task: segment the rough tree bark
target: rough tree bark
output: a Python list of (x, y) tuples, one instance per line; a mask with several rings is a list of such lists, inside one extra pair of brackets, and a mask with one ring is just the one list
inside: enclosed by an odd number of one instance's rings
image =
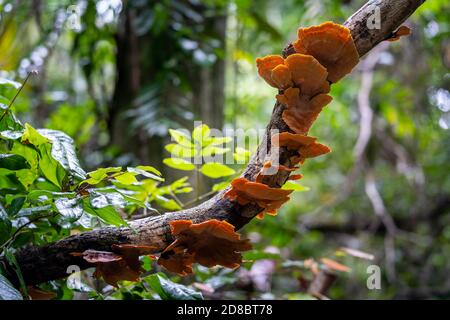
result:
[[(132, 228), (117, 228), (109, 227), (68, 237), (57, 242), (40, 247), (27, 247), (16, 253), (16, 258), (20, 267), (26, 283), (30, 285), (65, 277), (68, 265), (77, 265), (82, 269), (91, 266), (81, 258), (70, 255), (71, 252), (80, 252), (88, 249), (105, 250), (110, 250), (112, 244), (130, 243), (135, 244), (146, 244), (155, 246), (162, 250), (173, 241), (170, 229), (169, 222), (174, 220), (187, 219), (197, 223), (211, 219), (225, 220), (234, 225), (239, 230), (263, 209), (251, 204), (243, 206), (223, 198), (224, 191), (196, 207), (176, 212), (172, 212), (159, 216), (141, 219), (130, 223)], [(390, 36), (425, 0), (374, 0), (368, 2), (343, 24), (350, 29), (360, 56), (364, 55), (379, 43)], [(281, 118), (284, 107), (276, 102), (264, 139), (242, 175), (252, 181), (261, 168), (266, 156), (270, 151), (270, 130), (290, 131)], [(288, 178), (289, 172), (279, 171), (276, 175), (266, 177), (265, 183), (272, 187), (281, 187)], [(289, 158), (293, 154), (284, 148), (279, 151), (280, 164), (291, 166)], [(373, 19), (378, 9), (380, 20), (380, 29), (370, 29), (367, 24), (368, 19)], [(293, 53), (292, 45), (288, 45), (282, 52), (286, 56)]]

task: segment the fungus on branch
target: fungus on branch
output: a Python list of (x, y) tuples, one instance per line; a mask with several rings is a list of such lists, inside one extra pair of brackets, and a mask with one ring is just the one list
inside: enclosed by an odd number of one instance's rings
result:
[(319, 94), (310, 99), (306, 96), (300, 96), (300, 88), (289, 88), (282, 93), (276, 96), (277, 101), (285, 106), (286, 110), (282, 113), (282, 118), (292, 131), (301, 134), (307, 134), (309, 131), (312, 125), (324, 107), (331, 102), (332, 98), (327, 94)]
[(351, 71), (356, 66), (359, 61), (359, 55), (349, 29), (341, 25), (329, 21), (316, 26), (298, 29), (298, 38), (293, 44), (296, 52), (313, 56), (328, 70), (328, 79), (331, 83), (335, 83)]
[(138, 281), (140, 274), (144, 271), (139, 260), (139, 256), (151, 254), (155, 252), (156, 248), (152, 246), (127, 244), (119, 245), (114, 244), (111, 248), (113, 252), (106, 251), (88, 250), (81, 252), (75, 252), (71, 254), (74, 256), (81, 256), (86, 261), (90, 263), (95, 264), (96, 268), (94, 275), (97, 278), (103, 278), (105, 282), (113, 286), (117, 287), (117, 282), (122, 280), (133, 281)]
[(276, 215), (278, 209), (286, 202), (290, 199), (289, 196), (294, 190), (287, 190), (276, 188), (272, 188), (262, 183), (254, 182), (248, 180), (245, 178), (241, 177), (233, 180), (231, 183), (232, 188), (225, 193), (225, 197), (233, 201), (237, 201), (239, 204), (244, 205), (251, 203), (255, 203), (264, 210), (258, 214), (258, 218), (262, 218), (264, 213), (267, 213), (271, 215)]
[(158, 263), (170, 271), (182, 275), (186, 275), (192, 272), (192, 263), (198, 263), (207, 267), (212, 267), (218, 265), (233, 269), (239, 267), (242, 262), (242, 257), (241, 252), (252, 249), (249, 240), (241, 240), (239, 235), (234, 230), (234, 226), (225, 221), (221, 221), (214, 219), (196, 224), (189, 220), (178, 220), (170, 222), (172, 234), (176, 239), (161, 253)]

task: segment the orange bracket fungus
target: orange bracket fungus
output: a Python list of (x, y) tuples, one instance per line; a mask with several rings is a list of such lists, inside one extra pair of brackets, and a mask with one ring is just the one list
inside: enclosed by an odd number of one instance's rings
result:
[(289, 88), (282, 94), (276, 96), (278, 102), (286, 106), (286, 110), (282, 114), (283, 119), (290, 129), (297, 133), (307, 134), (314, 121), (315, 121), (322, 110), (332, 99), (328, 94), (318, 94), (310, 100), (304, 96), (300, 97), (298, 88)]
[(265, 175), (266, 176), (275, 174), (278, 170), (291, 172), (296, 170), (300, 167), (293, 166), (295, 167), (289, 167), (282, 165), (274, 165), (273, 166), (272, 161), (266, 161), (263, 166), (263, 167), (257, 176), (255, 180), (255, 182), (260, 183), (262, 183)]
[(252, 182), (242, 177), (233, 180), (231, 183), (232, 188), (225, 193), (225, 197), (231, 200), (236, 201), (240, 204), (243, 205), (250, 203), (255, 203), (265, 210), (258, 215), (258, 218), (262, 218), (264, 213), (267, 213), (271, 215), (276, 215), (277, 210), (286, 202), (290, 199), (289, 196), (294, 190), (288, 190), (276, 188), (272, 188), (262, 183)]
[(300, 28), (298, 31), (298, 39), (293, 43), (296, 52), (313, 56), (328, 70), (328, 79), (331, 83), (335, 83), (351, 71), (357, 64), (359, 60), (359, 55), (349, 29), (341, 25), (331, 22), (326, 22), (317, 26), (313, 26), (308, 28)]
[(251, 249), (251, 245), (248, 240), (241, 240), (239, 235), (234, 230), (234, 226), (225, 221), (221, 221), (214, 219), (196, 224), (189, 220), (179, 220), (170, 222), (172, 234), (176, 240), (164, 250), (159, 258), (158, 263), (170, 271), (182, 275), (186, 275), (192, 272), (192, 263), (198, 263), (207, 267), (211, 267), (218, 265), (233, 269), (239, 267), (242, 262), (242, 257), (241, 252), (246, 251)]
[(401, 27), (390, 35), (386, 40), (391, 41), (391, 42), (399, 40), (401, 36), (407, 36), (411, 34), (411, 30), (409, 27), (405, 26), (401, 26)]
[(288, 132), (285, 132), (272, 136), (272, 145), (280, 147), (285, 147), (291, 150), (298, 151), (300, 159), (312, 158), (331, 152), (331, 149), (327, 146), (316, 142), (317, 138), (309, 136), (298, 134), (293, 134)]
[[(322, 25), (298, 29), (298, 38), (293, 44), (296, 53), (291, 54), (285, 58), (277, 55), (272, 55), (256, 59), (256, 63), (259, 75), (270, 85), (280, 90), (275, 99), (285, 108), (282, 113), (282, 119), (293, 133), (289, 132), (282, 132), (271, 137), (272, 147), (285, 147), (298, 153), (290, 158), (291, 164), (303, 163), (305, 159), (315, 157), (332, 151), (326, 146), (316, 142), (316, 138), (307, 135), (312, 125), (324, 107), (331, 102), (332, 98), (328, 94), (330, 90), (330, 83), (334, 83), (350, 72), (360, 59), (349, 30), (345, 27), (331, 22), (326, 22)], [(269, 187), (263, 183), (264, 177), (273, 173), (274, 169), (289, 171), (294, 171), (298, 167), (273, 166), (271, 161), (267, 161), (253, 182), (243, 177), (236, 178), (232, 181), (230, 189), (225, 193), (225, 197), (242, 205), (255, 202), (263, 210), (256, 216), (261, 219), (265, 213), (275, 215), (277, 210), (287, 201), (292, 190), (287, 190)], [(297, 180), (303, 177), (300, 173), (288, 176), (288, 180)]]
[(117, 287), (117, 282), (122, 280), (133, 281), (139, 281), (139, 275), (144, 271), (139, 260), (139, 256), (143, 255), (147, 255), (155, 252), (156, 248), (151, 246), (126, 244), (120, 245), (113, 244), (112, 247), (113, 252), (106, 251), (88, 250), (81, 252), (75, 252), (71, 254), (74, 256), (80, 256), (89, 263), (95, 264), (96, 268), (94, 275), (97, 278), (103, 278), (105, 282), (116, 287)]

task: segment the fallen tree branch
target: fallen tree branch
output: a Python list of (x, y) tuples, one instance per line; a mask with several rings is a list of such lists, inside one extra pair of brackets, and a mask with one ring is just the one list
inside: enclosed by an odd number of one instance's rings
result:
[[(145, 244), (155, 246), (161, 251), (171, 243), (174, 239), (171, 234), (169, 221), (185, 219), (198, 223), (212, 219), (225, 220), (234, 225), (236, 229), (240, 229), (259, 213), (263, 210), (255, 204), (240, 205), (223, 197), (225, 190), (207, 201), (193, 208), (169, 213), (159, 216), (146, 218), (130, 222), (131, 228), (118, 228), (108, 227), (68, 237), (57, 242), (39, 247), (32, 246), (23, 249), (15, 255), (27, 285), (35, 284), (68, 276), (67, 268), (72, 265), (76, 265), (82, 269), (92, 266), (80, 257), (72, 256), (70, 252), (82, 252), (89, 249), (109, 251), (113, 244)], [(390, 37), (395, 30), (422, 4), (424, 0), (379, 0), (368, 2), (343, 24), (350, 30), (360, 56), (364, 55), (380, 42)], [(277, 130), (281, 132), (290, 131), (281, 116), (285, 108), (282, 104), (276, 103), (263, 140), (256, 153), (252, 158), (243, 174), (245, 178), (252, 181), (260, 170), (267, 155), (270, 151), (270, 130)], [(264, 183), (271, 187), (281, 187), (287, 180), (290, 172), (280, 171), (276, 174), (265, 178)], [(282, 147), (279, 152), (279, 161), (281, 165), (291, 166), (290, 159), (295, 153)], [(379, 11), (380, 29), (369, 29), (367, 21), (376, 17)], [(294, 53), (291, 43), (283, 51), (284, 56)], [(11, 272), (12, 279), (15, 273)]]

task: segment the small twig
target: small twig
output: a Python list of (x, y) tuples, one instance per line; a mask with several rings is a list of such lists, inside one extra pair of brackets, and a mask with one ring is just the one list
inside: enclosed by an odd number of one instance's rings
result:
[(37, 71), (29, 71), (21, 86), (16, 93), (8, 106), (4, 111), (1, 117), (0, 116), (0, 121), (2, 121), (5, 116), (10, 109), (13, 104), (18, 96), (21, 92), (23, 88), (32, 74), (37, 74)]
[(212, 190), (208, 192), (195, 198), (196, 199), (189, 200), (191, 201), (186, 202), (184, 206), (187, 207), (190, 205), (194, 204), (198, 201), (203, 200), (203, 199), (216, 193), (218, 192), (214, 190)]
[(181, 201), (176, 195), (173, 191), (169, 191), (171, 192), (169, 193), (181, 208), (184, 208), (185, 206)]

